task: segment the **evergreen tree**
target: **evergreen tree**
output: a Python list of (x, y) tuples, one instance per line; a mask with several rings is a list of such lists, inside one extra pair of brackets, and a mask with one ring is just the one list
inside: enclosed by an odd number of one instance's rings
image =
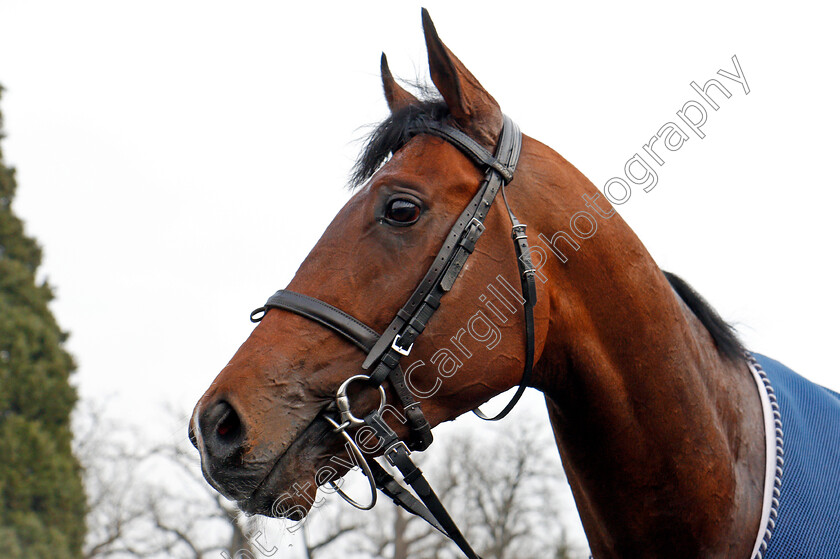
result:
[[(77, 398), (75, 388), (68, 383), (75, 364), (63, 346), (67, 336), (60, 329), (47, 306), (53, 295), (50, 286), (35, 279), (41, 260), (41, 251), (36, 241), (25, 235), (22, 221), (11, 211), (17, 185), (13, 168), (6, 167), (0, 148), (0, 556), (13, 559), (79, 559), (85, 534), (85, 498), (81, 478), (81, 468), (71, 449), (70, 415)], [(0, 112), (0, 139), (2, 139), (2, 116)]]

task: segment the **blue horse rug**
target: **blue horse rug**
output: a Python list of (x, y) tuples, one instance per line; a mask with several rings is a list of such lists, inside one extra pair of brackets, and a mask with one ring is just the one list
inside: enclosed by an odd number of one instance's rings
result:
[(751, 367), (759, 382), (768, 428), (768, 465), (765, 483), (765, 506), (761, 530), (754, 552), (754, 559), (840, 559), (840, 394), (810, 382), (775, 360), (755, 353)]

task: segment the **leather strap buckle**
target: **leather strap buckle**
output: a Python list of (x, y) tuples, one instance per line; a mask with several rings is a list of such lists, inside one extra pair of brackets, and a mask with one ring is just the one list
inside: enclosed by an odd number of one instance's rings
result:
[(484, 231), (485, 230), (485, 226), (482, 221), (481, 221), (475, 217), (474, 216), (471, 220), (470, 225), (475, 225), (478, 231), (478, 235), (480, 236)]
[(388, 448), (383, 454), (388, 461), (392, 466), (397, 466), (396, 461), (396, 455), (398, 455), (398, 449), (403, 449), (406, 456), (409, 456), (411, 453), (406, 444), (402, 440), (398, 440)]
[(395, 337), (391, 344), (391, 348), (398, 353), (403, 356), (408, 356), (413, 348), (414, 342), (411, 343), (408, 348), (403, 348), (399, 345), (400, 339), (401, 341), (401, 337), (398, 333)]
[(512, 231), (511, 236), (514, 241), (518, 241), (522, 239), (526, 239), (527, 241), (527, 236), (525, 232), (527, 225), (522, 223), (518, 223), (512, 226)]

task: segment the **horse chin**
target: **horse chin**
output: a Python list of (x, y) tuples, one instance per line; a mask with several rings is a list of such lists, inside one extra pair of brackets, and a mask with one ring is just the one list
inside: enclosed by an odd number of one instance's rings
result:
[(278, 459), (270, 471), (250, 497), (237, 502), (237, 506), (246, 514), (300, 520), (306, 516), (315, 501), (317, 488), (316, 475), (320, 463), (330, 454), (331, 439), (335, 436), (330, 425), (320, 417), (314, 420), (295, 440)]

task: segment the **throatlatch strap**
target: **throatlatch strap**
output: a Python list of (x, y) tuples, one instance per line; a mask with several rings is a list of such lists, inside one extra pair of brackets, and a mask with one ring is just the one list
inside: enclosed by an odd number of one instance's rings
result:
[(526, 225), (519, 222), (511, 210), (504, 195), (504, 186), (502, 192), (512, 225), (512, 235), (520, 273), (521, 286), (524, 304), (526, 346), (526, 357), (524, 370), (517, 389), (514, 395), (504, 408), (494, 416), (487, 416), (478, 407), (472, 411), (480, 418), (487, 421), (497, 421), (508, 415), (516, 405), (524, 393), (529, 384), (534, 362), (535, 348), (534, 309), (537, 298), (535, 278), (535, 270), (532, 262), (525, 232)]

